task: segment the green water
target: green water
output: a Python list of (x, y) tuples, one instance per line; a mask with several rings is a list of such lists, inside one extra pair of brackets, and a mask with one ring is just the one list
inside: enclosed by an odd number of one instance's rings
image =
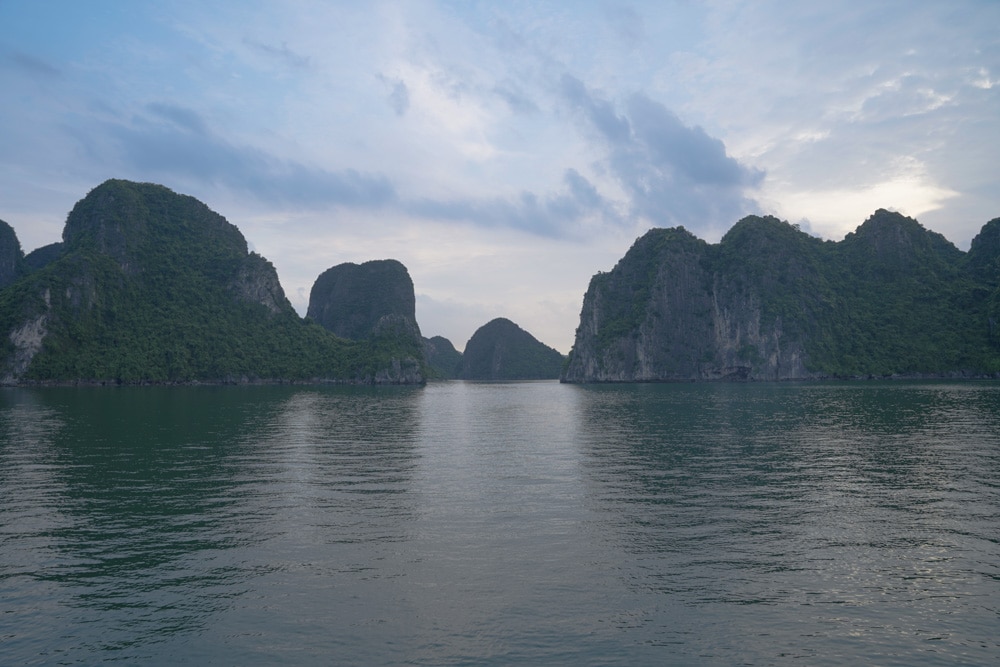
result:
[(1000, 652), (1000, 384), (987, 382), (571, 386), (548, 382), (497, 384), (450, 382), (415, 388), (198, 387), (179, 388), (2, 390), (0, 403), (0, 664), (516, 664), (996, 664)]

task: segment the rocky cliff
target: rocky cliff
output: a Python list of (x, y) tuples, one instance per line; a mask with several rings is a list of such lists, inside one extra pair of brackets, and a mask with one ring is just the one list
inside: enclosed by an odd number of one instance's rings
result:
[(982, 296), (989, 287), (970, 266), (986, 267), (998, 251), (978, 250), (996, 245), (994, 224), (989, 223), (968, 258), (943, 237), (896, 213), (880, 210), (840, 243), (821, 241), (776, 218), (751, 216), (740, 221), (714, 246), (681, 229), (653, 229), (639, 239), (611, 272), (595, 275), (585, 295), (574, 345), (562, 380), (571, 382), (730, 380), (772, 380), (907, 374), (992, 373), (1000, 370), (1000, 351), (989, 338), (989, 303)]
[(310, 293), (307, 316), (334, 334), (343, 338), (360, 341), (389, 338), (408, 352), (396, 361), (409, 368), (422, 368), (424, 362), (423, 341), (415, 316), (415, 295), (413, 283), (405, 266), (396, 259), (367, 261), (361, 264), (346, 263), (335, 266), (322, 273), (314, 283)]
[(0, 219), (0, 288), (5, 287), (15, 281), (25, 270), (24, 255), (15, 231), (5, 222)]
[(451, 379), (457, 377), (461, 370), (462, 353), (458, 352), (450, 340), (441, 336), (436, 336), (423, 339), (425, 359), (429, 368), (433, 373), (433, 377), (440, 379)]
[(1000, 346), (1000, 218), (990, 220), (972, 242), (968, 254), (968, 269), (976, 284), (982, 287), (985, 304), (983, 308), (988, 332), (988, 339), (991, 345)]
[(314, 283), (310, 293), (307, 316), (335, 334), (344, 338), (359, 340), (369, 337), (384, 316), (399, 316), (415, 324), (415, 296), (413, 283), (405, 266), (397, 260), (387, 259), (370, 261), (360, 264), (346, 263), (335, 266), (322, 273)]
[(28, 271), (35, 271), (40, 269), (59, 258), (62, 253), (63, 245), (60, 241), (36, 249), (25, 256), (24, 262)]
[(495, 381), (542, 379), (558, 379), (564, 360), (563, 356), (556, 350), (545, 345), (510, 320), (503, 318), (497, 318), (479, 328), (467, 342), (457, 377), (468, 380)]
[(6, 332), (0, 352), (0, 375), (6, 383), (43, 382), (91, 382), (95, 383), (301, 381), (368, 383), (423, 382), (419, 369), (401, 363), (391, 334), (372, 342), (349, 343), (298, 317), (287, 300), (272, 264), (258, 254), (248, 252), (247, 242), (236, 227), (195, 199), (175, 193), (159, 185), (110, 180), (94, 189), (74, 207), (67, 219), (61, 244), (48, 246), (25, 263), (25, 275), (0, 291), (0, 331)]

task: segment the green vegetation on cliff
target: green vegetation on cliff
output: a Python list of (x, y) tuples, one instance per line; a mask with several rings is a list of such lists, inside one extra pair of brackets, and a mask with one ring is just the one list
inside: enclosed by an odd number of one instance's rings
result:
[(63, 234), (63, 243), (35, 264), (40, 267), (0, 292), (0, 330), (4, 331), (2, 353), (5, 381), (94, 382), (136, 383), (158, 382), (286, 380), (323, 380), (345, 382), (420, 381), (419, 366), (411, 373), (413, 350), (404, 349), (395, 331), (361, 342), (344, 340), (297, 316), (284, 294), (271, 263), (249, 250), (239, 230), (199, 201), (157, 185), (110, 180), (94, 189), (70, 212)]
[(822, 241), (777, 218), (751, 216), (738, 222), (716, 245), (707, 244), (682, 229), (654, 229), (639, 239), (611, 272), (595, 275), (586, 294), (576, 338), (564, 378), (569, 381), (684, 380), (697, 379), (770, 379), (999, 372), (1000, 364), (1000, 219), (989, 222), (965, 254), (940, 235), (897, 213), (880, 210), (841, 242)]
[(415, 296), (413, 283), (405, 266), (396, 259), (367, 261), (361, 264), (345, 263), (328, 269), (319, 276), (311, 289), (307, 317), (337, 336), (355, 341), (374, 342), (385, 345), (388, 340), (408, 362), (409, 366), (425, 374), (424, 344), (415, 316)]
[(436, 336), (423, 339), (425, 356), (430, 377), (438, 379), (455, 379), (461, 371), (462, 354), (456, 350), (450, 340), (441, 336)]
[(344, 338), (359, 340), (366, 339), (381, 326), (384, 318), (396, 319), (404, 318), (416, 331), (414, 286), (406, 267), (396, 259), (366, 261), (362, 264), (344, 263), (328, 269), (317, 278), (311, 290), (307, 316), (335, 334)]
[(27, 269), (23, 252), (18, 239), (12, 227), (0, 219), (0, 288), (7, 286), (19, 278)]
[(542, 379), (558, 379), (565, 358), (558, 351), (543, 344), (510, 320), (503, 318), (497, 318), (477, 329), (466, 345), (462, 358), (458, 377), (469, 380), (494, 381)]

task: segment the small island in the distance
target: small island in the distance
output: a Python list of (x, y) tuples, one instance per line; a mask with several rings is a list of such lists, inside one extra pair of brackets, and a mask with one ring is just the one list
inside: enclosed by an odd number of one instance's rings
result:
[(24, 255), (13, 228), (0, 220), (0, 383), (9, 385), (305, 382), (355, 384), (422, 384), (428, 379), (511, 380), (560, 378), (563, 382), (621, 382), (908, 377), (979, 377), (1000, 375), (1000, 218), (987, 222), (966, 253), (910, 218), (881, 209), (841, 242), (823, 241), (775, 218), (751, 216), (739, 221), (716, 245), (699, 240), (682, 228), (653, 229), (639, 239), (611, 272), (595, 274), (585, 295), (575, 342), (568, 359), (507, 319), (497, 318), (477, 329), (462, 354), (444, 337), (423, 338), (416, 321), (413, 283), (404, 265), (392, 259), (334, 266), (316, 278), (305, 319), (298, 316), (287, 299), (272, 264), (249, 248), (238, 228), (200, 202), (155, 184), (110, 180), (93, 189), (68, 215), (62, 241)]

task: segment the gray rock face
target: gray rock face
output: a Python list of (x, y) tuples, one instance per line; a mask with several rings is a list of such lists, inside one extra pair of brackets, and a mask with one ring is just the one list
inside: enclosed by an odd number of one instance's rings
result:
[(996, 261), (1000, 224), (988, 223), (968, 257), (940, 235), (925, 229), (913, 219), (881, 209), (841, 242), (821, 241), (776, 218), (751, 216), (738, 222), (718, 244), (710, 245), (682, 229), (653, 229), (639, 239), (611, 272), (595, 275), (585, 296), (573, 349), (562, 379), (568, 382), (686, 381), (698, 380), (775, 380), (884, 375), (937, 375), (957, 372), (988, 373), (998, 364), (997, 342), (986, 337), (999, 327), (990, 328), (1000, 312), (982, 298), (1000, 279)]
[(247, 302), (261, 304), (274, 314), (294, 312), (292, 307), (284, 292), (273, 264), (257, 253), (250, 253), (243, 261), (231, 289), (238, 297)]
[(377, 384), (405, 384), (422, 383), (426, 376), (423, 340), (415, 318), (415, 297), (413, 283), (405, 266), (395, 259), (369, 261), (361, 264), (346, 263), (330, 268), (318, 277), (311, 290), (307, 316), (339, 337), (361, 341), (371, 341), (376, 344), (389, 341), (398, 352), (389, 361), (389, 367), (370, 380)]
[(638, 241), (612, 272), (595, 276), (585, 296), (574, 347), (562, 379), (568, 382), (603, 382), (786, 379), (812, 377), (806, 368), (803, 341), (785, 334), (780, 318), (765, 317), (759, 288), (744, 276), (713, 270), (709, 245), (682, 229), (653, 229)]
[(406, 267), (395, 259), (369, 261), (362, 264), (346, 263), (332, 267), (318, 277), (311, 289), (307, 315), (323, 327), (344, 338), (362, 340), (369, 338), (378, 330), (380, 321), (387, 316), (402, 317), (416, 328), (414, 287)]
[[(32, 317), (23, 322), (9, 333), (8, 338), (13, 347), (13, 354), (7, 364), (0, 382), (5, 385), (13, 384), (19, 376), (25, 372), (34, 357), (40, 350), (47, 332), (48, 312), (43, 313)], [(50, 303), (50, 294), (46, 291), (44, 298), (47, 308)]]
[(370, 381), (371, 384), (380, 385), (410, 385), (423, 384), (426, 380), (420, 361), (413, 357), (400, 358), (396, 357), (389, 360), (388, 366), (380, 369)]
[[(714, 380), (778, 380), (816, 377), (806, 366), (806, 349), (801, 328), (794, 333), (787, 331), (781, 316), (764, 306), (772, 284), (782, 281), (805, 283), (810, 274), (787, 249), (788, 243), (822, 243), (773, 218), (749, 218), (736, 225), (718, 246), (711, 246), (683, 229), (653, 229), (640, 238), (612, 271), (594, 276), (584, 299), (574, 345), (562, 380), (566, 382), (636, 382)], [(774, 263), (779, 247), (782, 260)]]

